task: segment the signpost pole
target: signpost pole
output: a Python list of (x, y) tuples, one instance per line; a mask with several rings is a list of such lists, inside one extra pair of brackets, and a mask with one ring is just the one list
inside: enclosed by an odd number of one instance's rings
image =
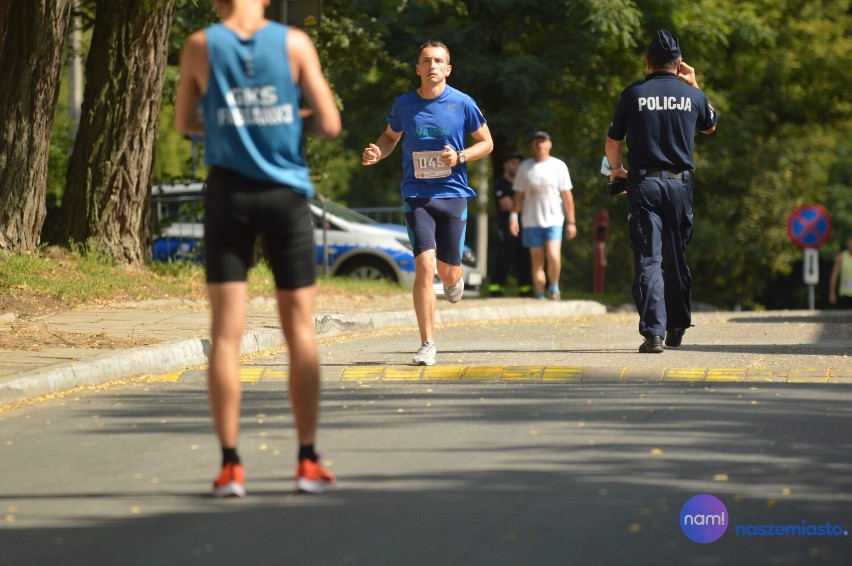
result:
[(819, 281), (819, 259), (818, 248), (827, 242), (830, 236), (832, 227), (830, 216), (825, 208), (817, 204), (809, 204), (797, 208), (788, 216), (787, 227), (788, 235), (793, 243), (804, 250), (803, 261), (803, 279), (808, 288), (808, 301), (810, 310), (815, 310), (815, 286)]
[(805, 248), (803, 259), (803, 281), (808, 287), (809, 310), (815, 310), (815, 286), (819, 281), (819, 255), (816, 248)]

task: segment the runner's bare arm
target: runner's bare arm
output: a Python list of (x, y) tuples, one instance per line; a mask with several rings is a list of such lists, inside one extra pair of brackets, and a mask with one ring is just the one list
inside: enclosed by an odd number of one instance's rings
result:
[(473, 161), (482, 158), (491, 153), (493, 149), (493, 142), (487, 124), (484, 125), (471, 134), (477, 142), (473, 146), (456, 149), (448, 145), (444, 146), (444, 150), (441, 155), (442, 160), (448, 167), (455, 167), (460, 163), (458, 153), (463, 151), (467, 161)]
[(287, 36), (287, 50), (289, 54), (294, 81), (298, 84), (307, 104), (308, 108), (300, 111), (303, 122), (303, 129), (306, 134), (320, 137), (333, 138), (339, 135), (342, 127), (341, 118), (339, 110), (330, 87), (323, 73), (316, 49), (309, 36), (302, 30), (295, 28), (289, 28)]
[(493, 149), (493, 142), (490, 130), (487, 124), (483, 124), (480, 128), (471, 134), (477, 143), (463, 150), (466, 156), (467, 161), (474, 161), (485, 157), (491, 153)]
[(379, 136), (375, 143), (371, 143), (364, 150), (362, 156), (362, 165), (368, 166), (373, 165), (383, 158), (390, 154), (395, 148), (402, 136), (402, 132), (396, 132), (387, 126), (386, 130)]
[(202, 30), (191, 35), (187, 40), (182, 50), (180, 60), (180, 77), (175, 100), (175, 124), (179, 132), (185, 135), (199, 136), (205, 134), (204, 125), (198, 104), (207, 87), (209, 68), (205, 36)]

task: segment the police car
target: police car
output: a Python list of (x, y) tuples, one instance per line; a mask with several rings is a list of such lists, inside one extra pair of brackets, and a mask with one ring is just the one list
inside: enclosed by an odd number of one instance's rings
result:
[(414, 281), (414, 258), (406, 232), (379, 225), (373, 220), (327, 199), (314, 199), (311, 204), (318, 272), (334, 276), (348, 276), (359, 279), (384, 280), (394, 281), (407, 288), (412, 288)]
[[(368, 217), (331, 201), (317, 198), (310, 203), (313, 217), (317, 269), (319, 274), (396, 282), (406, 288), (412, 288), (414, 281), (414, 259), (405, 226), (394, 224), (380, 224)], [(152, 206), (156, 237), (151, 247), (154, 261), (168, 261), (181, 260), (199, 262), (203, 260), (201, 245), (203, 241), (203, 183), (193, 183), (185, 185), (155, 185), (152, 190)], [(462, 261), (466, 290), (474, 291), (480, 286), (482, 278), (476, 266), (476, 260), (471, 249), (465, 246)], [(443, 294), (440, 283), (436, 280), (435, 289), (439, 297)]]

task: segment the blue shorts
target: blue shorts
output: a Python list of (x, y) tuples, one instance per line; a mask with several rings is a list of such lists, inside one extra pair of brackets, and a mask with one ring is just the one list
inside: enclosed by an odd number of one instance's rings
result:
[(436, 250), (436, 259), (449, 265), (460, 266), (466, 232), (467, 210), (467, 198), (430, 199), (419, 199), (413, 198), (404, 200), (403, 206), (410, 240), (415, 257), (426, 250)]
[(524, 247), (531, 248), (543, 247), (547, 241), (562, 241), (563, 226), (552, 226), (550, 227), (533, 227), (523, 228), (522, 233), (522, 243)]

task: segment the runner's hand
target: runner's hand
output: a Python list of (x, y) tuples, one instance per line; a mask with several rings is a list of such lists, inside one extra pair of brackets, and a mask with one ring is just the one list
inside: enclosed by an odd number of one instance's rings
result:
[(377, 163), (381, 158), (381, 150), (376, 144), (370, 143), (368, 147), (364, 149), (362, 156), (362, 165), (367, 166), (373, 165)]
[(453, 167), (457, 162), (458, 156), (458, 152), (449, 145), (445, 145), (444, 150), (441, 154), (441, 159), (444, 164), (449, 167)]

